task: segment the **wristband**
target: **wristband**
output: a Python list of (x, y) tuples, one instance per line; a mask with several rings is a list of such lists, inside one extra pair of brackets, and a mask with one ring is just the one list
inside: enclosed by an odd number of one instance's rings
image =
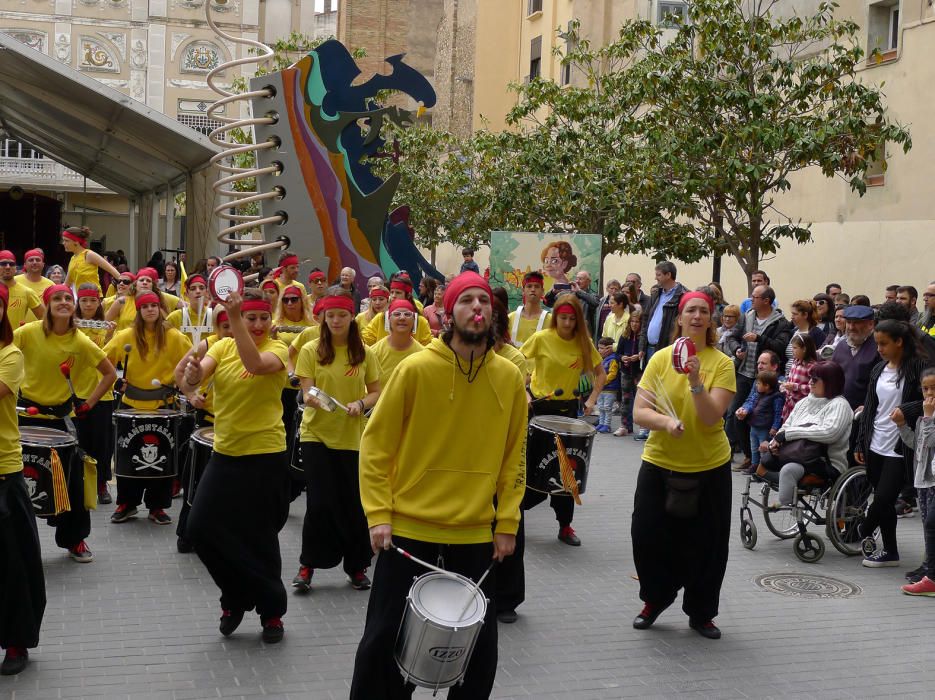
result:
[(691, 386), (690, 389), (691, 394), (696, 395), (702, 393), (704, 390), (704, 385), (703, 383), (696, 386)]

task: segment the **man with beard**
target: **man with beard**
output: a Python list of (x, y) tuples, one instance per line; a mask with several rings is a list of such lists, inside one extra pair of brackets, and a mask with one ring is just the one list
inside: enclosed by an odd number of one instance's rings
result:
[[(430, 342), (426, 350), (402, 360), (385, 388), (362, 437), (360, 456), (360, 490), (374, 551), (384, 550), (377, 560), (363, 636), (357, 651), (350, 698), (360, 700), (409, 697), (414, 686), (405, 683), (394, 660), (394, 645), (413, 578), (427, 572), (422, 566), (390, 548), (395, 545), (424, 560), (477, 581), (494, 560), (500, 561), (514, 550), (525, 480), (526, 396), (520, 370), (493, 351), (491, 288), (480, 275), (465, 271), (448, 284), (444, 299), (445, 311), (452, 320), (452, 328)], [(481, 588), (491, 600), (462, 684), (451, 688), (447, 697), (480, 700), (490, 696), (497, 667), (497, 629), (493, 577), (486, 578)], [(426, 440), (425, 425), (433, 425), (431, 440)], [(472, 449), (456, 448), (469, 443)]]
[(0, 281), (7, 286), (9, 299), (7, 314), (12, 329), (16, 330), (26, 319), (29, 311), (31, 310), (36, 319), (42, 319), (45, 313), (45, 307), (38, 296), (27, 286), (17, 281), (15, 277), (16, 273), (16, 257), (10, 250), (0, 250)]

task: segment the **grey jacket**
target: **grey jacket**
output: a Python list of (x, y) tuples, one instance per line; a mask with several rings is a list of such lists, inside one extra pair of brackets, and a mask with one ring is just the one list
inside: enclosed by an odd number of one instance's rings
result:
[(935, 474), (932, 467), (932, 461), (935, 456), (935, 419), (922, 416), (916, 422), (915, 432), (905, 424), (899, 428), (899, 434), (903, 441), (909, 448), (914, 450), (914, 487), (919, 488), (926, 488), (935, 487)]

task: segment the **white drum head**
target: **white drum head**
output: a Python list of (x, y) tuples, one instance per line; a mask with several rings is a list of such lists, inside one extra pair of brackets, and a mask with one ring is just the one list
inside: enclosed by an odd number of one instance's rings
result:
[(688, 374), (687, 365), (688, 359), (696, 355), (696, 348), (692, 340), (687, 337), (680, 337), (673, 343), (673, 352), (672, 356), (673, 368), (678, 372)]
[(69, 433), (55, 429), (37, 426), (22, 426), (20, 429), (21, 443), (28, 446), (54, 448), (63, 448), (76, 444), (76, 440)]
[(463, 627), (471, 625), (483, 619), (486, 613), (486, 601), (483, 595), (469, 579), (458, 575), (456, 579), (451, 575), (436, 573), (429, 573), (417, 578), (410, 591), (410, 597), (415, 608), (427, 618), (442, 625)]
[(211, 272), (208, 285), (211, 296), (217, 301), (226, 301), (231, 293), (235, 292), (239, 294), (243, 294), (244, 286), (243, 277), (237, 269), (228, 265), (222, 265), (217, 267)]

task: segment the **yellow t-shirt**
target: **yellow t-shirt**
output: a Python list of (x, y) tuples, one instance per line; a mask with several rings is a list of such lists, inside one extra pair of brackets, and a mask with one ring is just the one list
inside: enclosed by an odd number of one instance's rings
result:
[[(33, 291), (36, 295), (38, 300), (42, 300), (43, 291), (54, 284), (50, 279), (42, 276), (38, 282), (33, 282), (27, 278), (25, 274), (19, 274), (14, 277), (15, 283), (23, 285)], [(34, 312), (30, 310), (27, 315), (27, 320), (41, 320)]]
[(498, 355), (510, 361), (519, 369), (525, 380), (526, 375), (530, 372), (528, 371), (529, 364), (527, 359), (520, 350), (510, 344), (504, 343), (501, 348), (497, 351)]
[(379, 361), (380, 367), (380, 379), (381, 387), (385, 386), (401, 361), (410, 355), (417, 353), (423, 350), (424, 346), (413, 340), (407, 349), (403, 350), (394, 349), (388, 342), (389, 338), (388, 336), (377, 341), (370, 349)]
[(18, 328), (29, 318), (36, 318), (36, 315), (30, 311), (39, 306), (41, 302), (41, 297), (37, 296), (31, 289), (15, 282), (12, 286), (8, 285), (9, 300), (7, 313), (11, 326), (14, 331)]
[(291, 282), (287, 282), (283, 281), (282, 277), (274, 279), (276, 283), (279, 288), (280, 293), (280, 297), (287, 287), (294, 286), (298, 287), (301, 291), (303, 296), (307, 295), (308, 291), (305, 285), (298, 280)]
[[(102, 376), (100, 372), (95, 368), (81, 366), (72, 377), (76, 393), (79, 398), (87, 399), (100, 381)], [(107, 333), (107, 329), (91, 328), (79, 328), (78, 330), (89, 338), (99, 348), (104, 348)], [(108, 401), (113, 400), (113, 392), (109, 390), (99, 400)]]
[(356, 315), (355, 320), (358, 326), (358, 330), (362, 333), (373, 318), (369, 315), (369, 311), (362, 311)]
[[(166, 324), (184, 333), (193, 342), (192, 334), (182, 331), (184, 309), (178, 308), (167, 315)], [(205, 323), (208, 311), (208, 303), (204, 302), (201, 314), (199, 316), (195, 308), (189, 308), (189, 325), (194, 325), (211, 326)], [(211, 333), (211, 330), (202, 331), (202, 338)], [(170, 296), (163, 292), (163, 298)]]
[(71, 367), (72, 383), (76, 380), (82, 368), (95, 369), (106, 354), (85, 335), (75, 329), (62, 335), (51, 334), (45, 335), (42, 322), (34, 321), (14, 330), (14, 342), (27, 359), (25, 377), (21, 387), (22, 396), (41, 405), (51, 406), (62, 404), (69, 400), (71, 393), (67, 382), (59, 367), (65, 362)]
[[(147, 351), (146, 357), (141, 357), (136, 341), (134, 329), (130, 328), (115, 333), (103, 350), (112, 363), (122, 362), (126, 356), (124, 346), (129, 344), (131, 348), (124, 376), (131, 386), (141, 390), (154, 390), (152, 380), (157, 379), (160, 384), (168, 386), (174, 385), (174, 370), (178, 363), (191, 348), (191, 343), (187, 336), (173, 328), (165, 328), (165, 344), (161, 351), (155, 351), (156, 340), (154, 331), (146, 331)], [(124, 396), (123, 403), (133, 408), (144, 410), (158, 408), (164, 404), (158, 400), (134, 400)]]
[[(390, 335), (385, 326), (385, 315), (383, 311), (374, 316), (366, 328), (361, 331), (361, 336), (365, 344), (372, 346), (379, 340)], [(427, 319), (417, 312), (418, 323), (416, 328), (415, 337), (418, 342), (423, 345), (428, 345), (432, 339), (431, 329)]]
[(263, 375), (254, 375), (246, 372), (233, 337), (220, 340), (211, 346), (206, 355), (217, 362), (214, 376), (215, 451), (228, 456), (240, 456), (284, 452), (286, 448), (285, 428), (282, 419), (281, 390), (286, 378), (287, 348), (281, 341), (267, 338), (257, 347), (261, 353), (270, 352), (280, 359), (284, 367), (279, 371)]
[[(675, 438), (665, 431), (652, 431), (643, 451), (643, 459), (659, 467), (681, 472), (698, 472), (716, 468), (728, 462), (731, 456), (731, 449), (725, 433), (722, 419), (712, 426), (705, 426), (699, 419), (694, 406), (687, 375), (676, 372), (672, 365), (672, 345), (655, 352), (650, 360), (640, 382), (639, 388), (656, 395), (659, 390), (660, 382), (676, 413), (686, 428), (681, 438)], [(698, 354), (701, 364), (700, 375), (707, 391), (717, 387), (736, 392), (736, 378), (732, 360), (714, 347), (705, 347)]]
[(17, 395), (24, 376), (24, 361), (23, 354), (16, 345), (12, 343), (0, 348), (0, 382), (8, 388), (10, 393), (0, 400), (0, 475), (18, 472), (23, 469), (21, 444), (16, 412)]
[[(511, 338), (514, 344), (519, 347), (535, 333), (539, 325), (539, 316), (532, 318), (527, 318), (520, 316), (518, 330), (514, 333), (516, 326), (515, 319), (519, 311), (515, 310), (508, 315)], [(549, 329), (551, 320), (551, 313), (544, 309), (546, 313), (545, 317), (542, 321), (542, 330)]]
[[(338, 401), (346, 405), (363, 398), (367, 393), (367, 384), (378, 381), (380, 376), (380, 365), (372, 350), (365, 347), (365, 358), (362, 364), (354, 366), (348, 364), (347, 346), (335, 346), (335, 359), (328, 365), (319, 364), (317, 353), (320, 340), (316, 340), (301, 348), (296, 364), (296, 377), (313, 379), (316, 386)], [(300, 437), (301, 442), (321, 442), (331, 449), (344, 450), (359, 450), (360, 440), (363, 430), (363, 417), (351, 417), (339, 408), (331, 413), (306, 407), (303, 413)]]
[[(313, 327), (318, 328), (318, 325), (304, 319), (297, 321), (293, 321), (283, 318), (278, 318), (273, 321), (273, 326), (302, 327), (305, 329)], [(294, 332), (296, 331), (277, 331), (276, 337), (288, 346), (290, 346), (296, 338), (305, 331)]]
[(578, 387), (581, 374), (593, 369), (603, 361), (600, 355), (589, 338), (590, 356), (587, 366), (582, 366), (581, 347), (577, 338), (563, 340), (554, 329), (549, 328), (535, 333), (521, 346), (521, 351), (527, 358), (535, 361), (535, 367), (532, 372), (530, 387), (535, 397), (543, 397), (553, 393), (558, 388), (564, 390), (560, 400), (569, 400), (574, 398), (574, 392)]
[(293, 349), (297, 352), (299, 352), (303, 346), (320, 337), (320, 325), (316, 324), (307, 328), (295, 337), (290, 346)]
[(89, 249), (84, 248), (73, 254), (69, 261), (65, 282), (68, 286), (72, 286), (77, 290), (83, 283), (93, 284), (100, 290), (100, 283), (98, 267), (91, 263), (87, 262), (87, 257)]

